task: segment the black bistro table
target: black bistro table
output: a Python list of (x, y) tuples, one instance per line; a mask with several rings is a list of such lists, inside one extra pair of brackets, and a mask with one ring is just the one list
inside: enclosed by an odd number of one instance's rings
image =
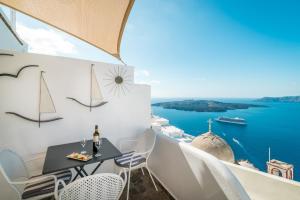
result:
[(92, 176), (105, 160), (113, 159), (122, 155), (122, 153), (106, 138), (101, 138), (101, 146), (98, 153), (102, 155), (97, 157), (93, 154), (92, 147), (92, 140), (88, 140), (85, 146), (85, 150), (89, 155), (93, 155), (93, 158), (86, 162), (82, 161), (73, 160), (66, 157), (68, 155), (74, 152), (81, 152), (83, 149), (80, 142), (71, 143), (52, 146), (48, 147), (42, 173), (47, 174), (67, 169), (74, 168), (77, 173), (73, 180), (73, 181), (79, 176), (81, 177), (88, 176), (88, 173), (84, 170), (85, 165), (93, 164), (94, 163), (98, 163), (98, 164), (91, 173)]

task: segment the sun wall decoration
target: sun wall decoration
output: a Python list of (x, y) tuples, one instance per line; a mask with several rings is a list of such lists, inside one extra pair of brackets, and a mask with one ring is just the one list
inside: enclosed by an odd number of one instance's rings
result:
[(104, 86), (109, 89), (109, 92), (116, 96), (125, 95), (129, 92), (130, 92), (130, 87), (131, 89), (133, 79), (129, 72), (123, 67), (119, 66), (115, 67), (113, 68), (115, 69), (109, 69), (104, 78), (105, 84)]

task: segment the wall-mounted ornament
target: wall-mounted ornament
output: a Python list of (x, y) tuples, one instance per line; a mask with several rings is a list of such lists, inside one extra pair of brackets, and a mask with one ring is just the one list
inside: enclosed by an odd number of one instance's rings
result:
[(0, 78), (2, 76), (12, 77), (13, 78), (18, 78), (18, 77), (21, 72), (27, 68), (36, 67), (40, 67), (37, 65), (26, 65), (24, 66), (20, 69), (19, 70), (17, 73), (18, 74), (12, 74), (4, 73), (0, 74)]
[(105, 87), (109, 88), (109, 91), (114, 95), (120, 96), (120, 94), (126, 95), (127, 94), (125, 93), (130, 91), (130, 87), (132, 84), (132, 79), (130, 75), (126, 69), (122, 67), (118, 66), (119, 67), (114, 67), (114, 69), (113, 70), (109, 70), (104, 79), (104, 81), (106, 81)]
[(47, 85), (43, 75), (44, 71), (41, 71), (40, 76), (40, 81), (39, 100), (39, 110), (38, 119), (34, 119), (27, 117), (24, 116), (15, 112), (6, 112), (6, 114), (14, 115), (21, 118), (32, 122), (36, 122), (40, 125), (42, 123), (50, 122), (63, 119), (64, 118), (59, 117), (47, 119), (41, 119), (41, 115), (45, 113), (56, 113), (56, 110), (51, 96)]
[(0, 53), (0, 56), (15, 56), (13, 54), (7, 53)]
[(89, 107), (91, 112), (92, 108), (94, 108), (99, 107), (109, 102), (104, 101), (104, 99), (99, 86), (94, 70), (94, 64), (92, 64), (90, 70), (90, 100), (89, 104), (87, 104), (83, 103), (76, 99), (71, 97), (66, 97), (66, 98), (74, 101), (83, 106), (88, 107)]

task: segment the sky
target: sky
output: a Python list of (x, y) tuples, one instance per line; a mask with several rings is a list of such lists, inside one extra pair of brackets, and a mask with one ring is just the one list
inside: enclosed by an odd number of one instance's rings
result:
[[(121, 46), (121, 57), (127, 64), (135, 67), (135, 83), (148, 84), (152, 85), (152, 97), (165, 97), (236, 98), (254, 98), (266, 96), (277, 96), (300, 95), (300, 19), (299, 15), (300, 1), (296, 0), (263, 0), (136, 0), (124, 31)], [(17, 14), (17, 32), (29, 45), (29, 51), (37, 53), (65, 56), (120, 64), (118, 60), (107, 54), (75, 38), (22, 14)]]

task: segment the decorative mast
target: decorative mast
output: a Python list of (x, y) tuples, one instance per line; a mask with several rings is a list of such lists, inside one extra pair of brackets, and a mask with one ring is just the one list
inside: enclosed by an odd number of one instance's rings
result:
[(92, 98), (93, 92), (93, 79), (92, 81), (93, 77), (93, 68), (94, 64), (91, 64), (90, 73), (90, 103), (89, 107), (90, 109), (90, 113), (92, 110), (92, 100), (93, 96)]
[(55, 105), (54, 104), (47, 85), (43, 75), (44, 71), (41, 71), (40, 74), (40, 78), (39, 99), (39, 103), (38, 108), (39, 112), (38, 115), (38, 119), (33, 119), (22, 115), (15, 112), (6, 112), (6, 114), (14, 115), (25, 120), (38, 123), (38, 124), (40, 128), (40, 124), (43, 123), (50, 122), (63, 119), (64, 118), (59, 117), (47, 119), (41, 119), (41, 115), (44, 113), (56, 113)]
[(44, 113), (56, 113), (56, 110), (51, 96), (47, 85), (45, 80), (43, 76), (44, 71), (41, 71), (40, 76), (40, 87), (39, 104), (39, 126), (40, 128), (41, 118), (41, 114)]
[(94, 64), (91, 64), (91, 78), (90, 82), (91, 80), (90, 93), (90, 111), (92, 110), (93, 104), (94, 103), (104, 102), (104, 99), (100, 89), (99, 84), (96, 77), (94, 69)]
[(99, 86), (94, 69), (94, 64), (91, 64), (90, 73), (90, 96), (89, 103), (83, 103), (76, 99), (71, 97), (68, 97), (66, 98), (74, 101), (81, 105), (89, 108), (90, 112), (92, 111), (92, 107), (93, 108), (99, 107), (107, 103), (104, 99)]

